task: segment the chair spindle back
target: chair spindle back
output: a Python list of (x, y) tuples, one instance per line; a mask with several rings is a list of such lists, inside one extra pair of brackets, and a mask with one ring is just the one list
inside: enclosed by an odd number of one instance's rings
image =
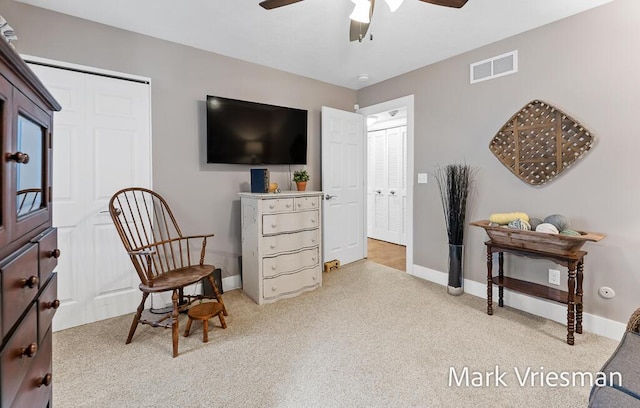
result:
[(126, 188), (116, 193), (109, 202), (109, 211), (121, 239), (129, 255), (142, 282), (152, 287), (154, 278), (170, 271), (191, 265), (191, 251), (188, 240), (179, 240), (183, 235), (166, 201), (158, 194), (150, 190), (142, 188)]

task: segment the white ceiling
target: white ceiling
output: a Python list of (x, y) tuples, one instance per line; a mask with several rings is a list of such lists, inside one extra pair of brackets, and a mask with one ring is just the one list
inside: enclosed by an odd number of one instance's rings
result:
[[(164, 0), (17, 0), (25, 3), (109, 25), (263, 65), (353, 89), (359, 89), (464, 52), (612, 1), (608, 0), (471, 0), (461, 9), (437, 6), (416, 0), (406, 0), (395, 13), (391, 13), (384, 0), (377, 0), (370, 30), (374, 40), (365, 39), (362, 43), (348, 41), (349, 19), (354, 4), (348, 0), (308, 0), (268, 11), (258, 5), (260, 0), (192, 0), (186, 1)], [(358, 81), (360, 74), (368, 74), (368, 81)]]

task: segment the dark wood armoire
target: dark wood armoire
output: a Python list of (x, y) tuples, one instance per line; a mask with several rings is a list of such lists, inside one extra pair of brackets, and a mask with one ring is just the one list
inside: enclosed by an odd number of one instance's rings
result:
[(60, 106), (18, 54), (4, 39), (0, 38), (0, 129), (2, 153), (0, 159), (0, 327), (2, 342), (0, 354), (0, 407), (46, 407), (51, 405), (53, 383), (55, 376), (52, 372), (52, 318), (60, 303), (57, 297), (57, 275), (53, 271), (60, 253), (57, 247), (57, 231), (52, 226), (52, 134), (53, 112), (60, 110)]

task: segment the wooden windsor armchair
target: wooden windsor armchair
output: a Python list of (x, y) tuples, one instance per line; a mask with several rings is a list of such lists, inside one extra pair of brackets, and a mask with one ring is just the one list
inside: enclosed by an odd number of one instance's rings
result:
[[(133, 319), (126, 343), (130, 344), (138, 324), (148, 324), (154, 327), (172, 328), (173, 346), (173, 358), (178, 355), (179, 324), (178, 320), (179, 312), (185, 310), (194, 300), (206, 298), (215, 298), (219, 312), (218, 316), (222, 327), (226, 327), (223, 315), (228, 315), (223, 301), (212, 275), (215, 266), (204, 264), (207, 241), (214, 234), (184, 237), (167, 203), (159, 194), (145, 188), (126, 188), (115, 193), (109, 203), (109, 211), (117, 231), (141, 281), (139, 287), (142, 292), (142, 300)], [(142, 318), (146, 300), (149, 294), (172, 291), (172, 311), (154, 319)], [(208, 297), (200, 295), (185, 295), (183, 289), (187, 286), (198, 282), (204, 278), (208, 279), (214, 291), (215, 297)]]

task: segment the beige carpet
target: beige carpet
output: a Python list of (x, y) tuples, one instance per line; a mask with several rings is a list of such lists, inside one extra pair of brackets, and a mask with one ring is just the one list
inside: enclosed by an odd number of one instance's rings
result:
[[(550, 372), (594, 372), (600, 369), (617, 345), (615, 341), (587, 333), (576, 336), (576, 346), (565, 344), (566, 330), (563, 325), (507, 308), (497, 308), (493, 316), (486, 315), (486, 301), (470, 295), (455, 297), (447, 295), (445, 288), (368, 261), (362, 261), (324, 275), (324, 285), (321, 289), (270, 305), (258, 306), (237, 289), (223, 294), (229, 311), (228, 329), (222, 330), (217, 322), (210, 328), (209, 343), (202, 343), (202, 325), (194, 324), (190, 338), (180, 337), (180, 356), (171, 358), (171, 334), (169, 330), (140, 326), (130, 345), (123, 344), (132, 318), (128, 315), (54, 333), (54, 407), (451, 407), (585, 407), (588, 399), (589, 387), (519, 386), (514, 369)], [(459, 374), (465, 366), (471, 371), (494, 372), (497, 366), (506, 375), (502, 378), (507, 386), (491, 384), (480, 387), (448, 385), (451, 367)]]

